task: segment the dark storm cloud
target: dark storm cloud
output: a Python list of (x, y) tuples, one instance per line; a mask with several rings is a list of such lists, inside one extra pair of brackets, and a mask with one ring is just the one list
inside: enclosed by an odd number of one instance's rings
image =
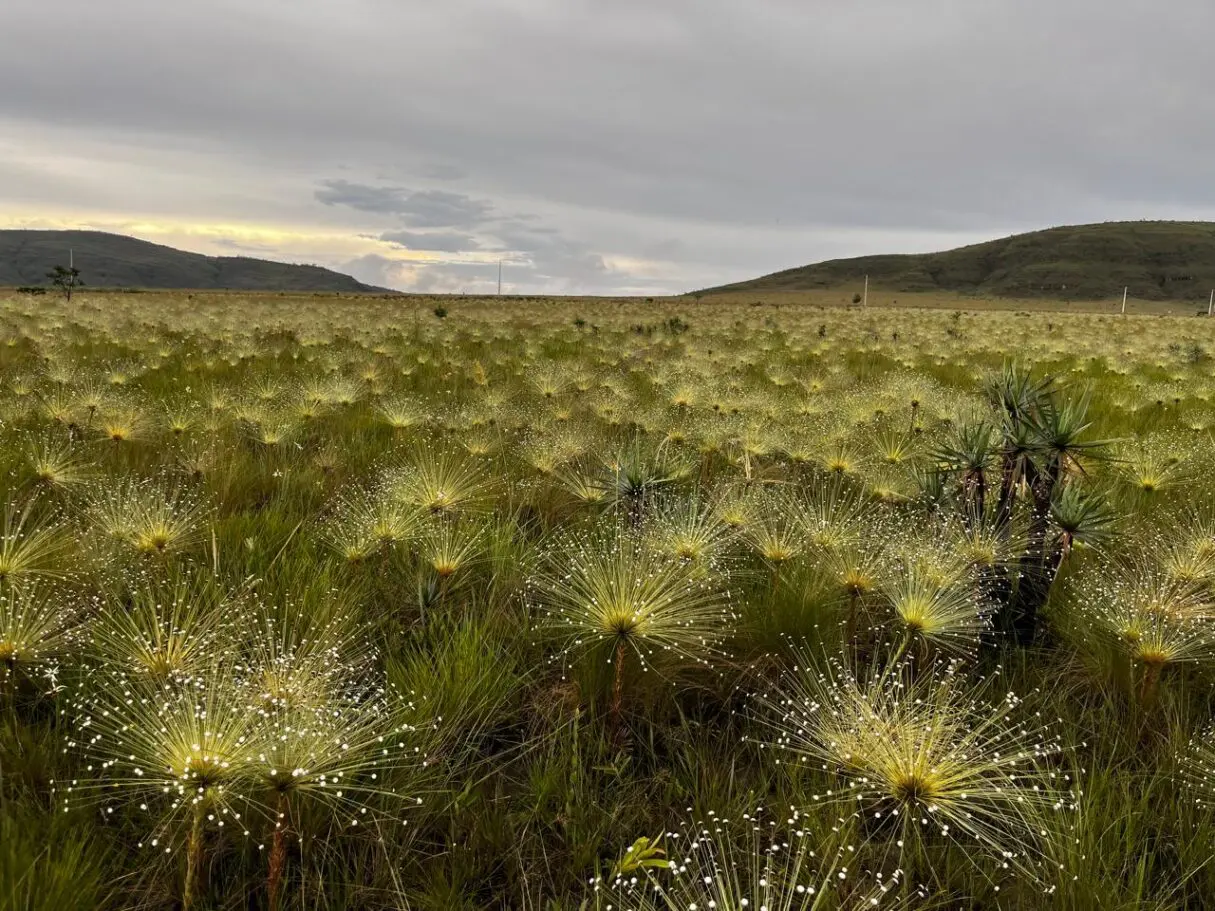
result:
[[(417, 229), (466, 233), (514, 251), (552, 281), (696, 286), (834, 255), (930, 247), (1051, 224), (1118, 218), (1215, 216), (1209, 149), (1215, 147), (1215, 109), (1207, 44), (1215, 29), (1215, 4), (1202, 0), (861, 0), (845, 4), (782, 0), (450, 0), (431, 4), (362, 0), (212, 0), (205, 5), (139, 0), (45, 0), (5, 10), (0, 30), (0, 173), (28, 173), (52, 151), (113, 142), (115, 160), (137, 145), (153, 167), (171, 170), (186, 152), (212, 162), (216, 174), (196, 183), (200, 200), (227, 199), (232, 218), (256, 219), (270, 204), (255, 190), (224, 190), (223, 170), (296, 175), (301, 210), (314, 199), (317, 218), (366, 233)], [(27, 180), (47, 206), (91, 196), (86, 168), (67, 176), (49, 162)], [(132, 207), (151, 205), (149, 184), (135, 178), (112, 196)], [(19, 198), (28, 215), (31, 193), (0, 185), (0, 209)], [(518, 230), (520, 212), (537, 213), (534, 232)], [(170, 185), (189, 184), (194, 172), (180, 167)]]

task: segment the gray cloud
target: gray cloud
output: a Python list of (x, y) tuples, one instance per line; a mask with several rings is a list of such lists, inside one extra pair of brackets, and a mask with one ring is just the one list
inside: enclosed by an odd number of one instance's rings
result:
[(325, 180), (315, 194), (318, 201), (328, 205), (340, 205), (375, 214), (390, 214), (398, 217), (407, 225), (420, 228), (473, 228), (492, 218), (493, 205), (483, 200), (476, 200), (466, 195), (442, 190), (409, 190), (394, 186), (380, 187), (351, 182), (344, 179)]
[(456, 181), (465, 179), (470, 176), (466, 170), (455, 165), (439, 163), (431, 163), (422, 166), (419, 173), (425, 178), (442, 181)]
[(1215, 146), (1215, 93), (1209, 91), (1208, 35), (1215, 33), (1215, 3), (1196, 0), (884, 0), (818, 5), (798, 0), (452, 0), (425, 5), (366, 0), (214, 0), (207, 4), (168, 4), (152, 0), (48, 0), (6, 9), (0, 44), (0, 97), (0, 210), (31, 216), (87, 203), (90, 211), (207, 213), (216, 220), (307, 224), (366, 236), (403, 229), (465, 233), (528, 264), (536, 288), (688, 288), (832, 256), (937, 247), (1051, 224), (1142, 217), (1215, 218), (1209, 150)]
[(384, 232), (378, 236), (380, 240), (411, 250), (424, 251), (447, 252), (451, 253), (476, 251), (481, 249), (479, 242), (470, 235), (448, 231), (439, 231), (423, 233), (401, 230)]

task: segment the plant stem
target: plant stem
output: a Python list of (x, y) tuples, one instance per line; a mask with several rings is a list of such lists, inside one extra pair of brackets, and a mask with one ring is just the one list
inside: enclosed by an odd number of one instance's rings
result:
[(845, 647), (855, 646), (857, 618), (857, 611), (859, 596), (855, 590), (849, 591), (849, 599), (845, 634), (846, 638)]
[(200, 795), (196, 800), (192, 817), (192, 821), (187, 843), (185, 880), (182, 899), (182, 911), (190, 911), (194, 906), (195, 894), (198, 888), (198, 883), (204, 858), (203, 839), (204, 802)]
[(615, 665), (612, 700), (610, 710), (610, 724), (613, 740), (619, 743), (621, 731), (624, 679), (624, 667), (626, 655), (626, 644), (622, 638), (617, 644), (615, 652)]
[(281, 792), (277, 797), (275, 812), (275, 827), (272, 838), (272, 847), (269, 858), (269, 867), (267, 881), (268, 904), (270, 911), (279, 911), (279, 896), (286, 860), (286, 847), (285, 843), (286, 833), (285, 802), (284, 796)]
[(1140, 695), (1140, 706), (1146, 713), (1155, 703), (1162, 666), (1157, 663), (1149, 663), (1145, 667), (1141, 684)]

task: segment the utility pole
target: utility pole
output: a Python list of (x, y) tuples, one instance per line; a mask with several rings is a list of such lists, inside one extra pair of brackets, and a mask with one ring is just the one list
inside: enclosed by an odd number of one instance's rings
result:
[(1215, 307), (1215, 289), (1212, 289), (1208, 309), (1208, 316), (1211, 316)]
[(1124, 293), (1122, 303), (1121, 313), (1124, 315), (1126, 311), (1128, 287), (1124, 287)]
[(864, 281), (864, 285), (862, 305), (863, 307), (867, 307), (867, 300), (869, 281), (869, 277), (870, 276), (866, 275)]

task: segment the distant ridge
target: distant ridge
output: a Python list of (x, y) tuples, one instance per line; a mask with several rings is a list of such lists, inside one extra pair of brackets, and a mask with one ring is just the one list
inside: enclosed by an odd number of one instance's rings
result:
[(75, 263), (87, 288), (120, 288), (275, 291), (380, 292), (386, 290), (363, 284), (350, 276), (317, 266), (290, 264), (239, 256), (206, 256), (113, 233), (75, 230), (0, 230), (0, 286), (34, 286), (47, 284), (46, 274), (54, 265), (67, 265), (69, 248), (73, 253)]
[(1205, 304), (1215, 283), (1215, 222), (1119, 222), (1051, 228), (937, 253), (870, 256), (829, 261), (782, 271), (754, 279), (698, 292), (702, 294), (745, 291), (792, 291), (859, 286), (867, 274), (872, 286), (891, 291), (916, 292), (948, 291), (996, 296), (1087, 300), (1118, 297), (1126, 286), (1132, 298), (1150, 300), (1191, 300)]

